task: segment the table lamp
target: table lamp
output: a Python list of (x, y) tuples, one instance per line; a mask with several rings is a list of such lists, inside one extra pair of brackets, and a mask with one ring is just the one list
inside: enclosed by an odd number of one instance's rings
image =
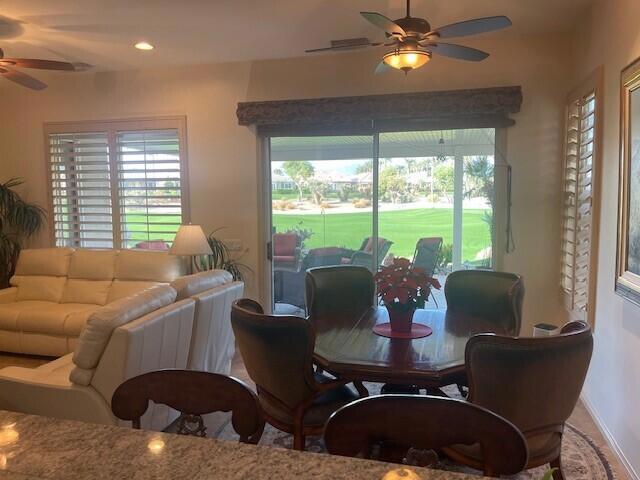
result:
[(204, 233), (201, 226), (189, 224), (180, 226), (168, 254), (179, 256), (186, 256), (191, 257), (189, 264), (189, 274), (193, 273), (194, 269), (193, 266), (195, 262), (195, 256), (202, 255), (211, 255), (212, 251), (210, 246)]

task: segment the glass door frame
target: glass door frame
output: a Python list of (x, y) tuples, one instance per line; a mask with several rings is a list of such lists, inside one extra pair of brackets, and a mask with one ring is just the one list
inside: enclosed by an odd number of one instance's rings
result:
[[(271, 137), (345, 136), (354, 135), (354, 133), (293, 133), (259, 135), (258, 140), (259, 212), (258, 225), (259, 229), (258, 276), (258, 293), (267, 312), (272, 312), (274, 307), (273, 288), (272, 234), (273, 233), (272, 210), (271, 157)], [(506, 178), (506, 173), (495, 167), (509, 165), (506, 161), (506, 128), (492, 127), (470, 127), (467, 129), (480, 128), (490, 128), (494, 129), (494, 200), (492, 242), (491, 268), (496, 269), (502, 268), (503, 262), (502, 254), (503, 242), (497, 233), (505, 225), (506, 217), (497, 206), (506, 205), (508, 196), (498, 188)], [(454, 163), (453, 248), (452, 262), (454, 270), (462, 266), (462, 249), (464, 182), (464, 155), (452, 155)], [(372, 149), (372, 237), (377, 239), (379, 231), (379, 196), (380, 134), (386, 133), (435, 130), (424, 128), (410, 128), (408, 125), (406, 129), (383, 129), (359, 133), (363, 135), (371, 135), (373, 144)], [(378, 242), (373, 241), (372, 262), (378, 262)]]

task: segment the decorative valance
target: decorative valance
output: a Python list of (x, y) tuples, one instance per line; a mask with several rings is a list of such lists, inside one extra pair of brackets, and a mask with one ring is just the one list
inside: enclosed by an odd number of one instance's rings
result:
[(276, 101), (242, 102), (237, 105), (238, 124), (245, 126), (256, 126), (260, 132), (297, 131), (305, 130), (331, 133), (338, 130), (364, 133), (383, 130), (407, 129), (408, 125), (423, 129), (503, 127), (515, 124), (509, 115), (519, 112), (522, 100), (521, 86), (394, 94)]

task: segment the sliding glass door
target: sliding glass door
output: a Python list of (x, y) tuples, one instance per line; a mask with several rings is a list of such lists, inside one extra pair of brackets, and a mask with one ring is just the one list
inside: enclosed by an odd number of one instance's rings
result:
[[(282, 313), (303, 313), (305, 308), (304, 279), (306, 269), (318, 266), (339, 265), (360, 265), (375, 271), (395, 257), (406, 257), (444, 282), (448, 273), (461, 268), (491, 268), (493, 251), (493, 184), (495, 131), (491, 128), (441, 131), (383, 132), (373, 135), (351, 136), (277, 137), (270, 138), (270, 186), (271, 207), (268, 217), (271, 234), (269, 268), (271, 272), (274, 311)], [(435, 292), (427, 308), (446, 308), (443, 292)]]

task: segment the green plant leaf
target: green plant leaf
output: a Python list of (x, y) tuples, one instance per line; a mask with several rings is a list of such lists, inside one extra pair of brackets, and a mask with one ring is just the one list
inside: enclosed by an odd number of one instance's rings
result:
[(12, 178), (0, 185), (0, 288), (7, 286), (9, 278), (13, 275), (22, 240), (36, 234), (44, 225), (46, 217), (46, 211), (39, 206), (25, 202), (13, 189), (25, 182), (19, 178)]

